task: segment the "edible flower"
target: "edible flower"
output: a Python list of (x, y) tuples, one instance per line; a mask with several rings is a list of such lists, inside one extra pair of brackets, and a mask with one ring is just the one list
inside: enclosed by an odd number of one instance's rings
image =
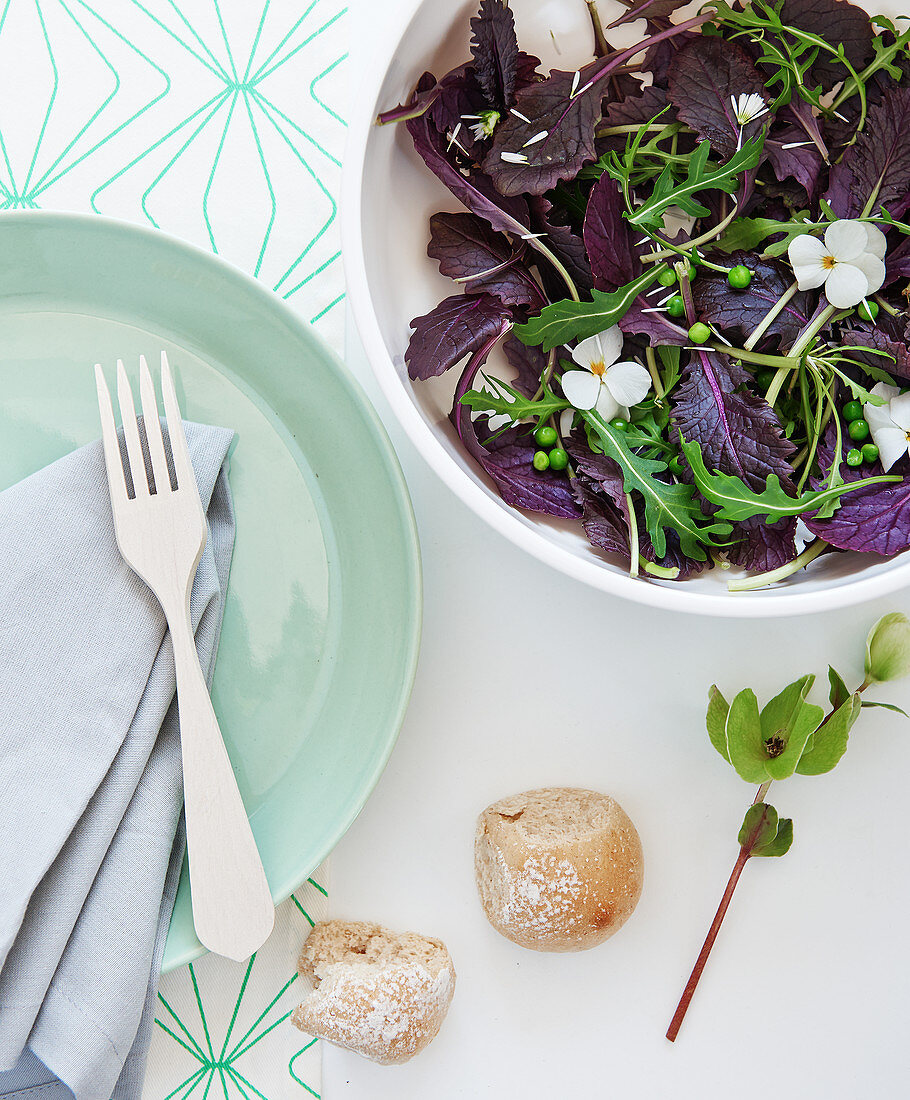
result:
[(566, 398), (577, 410), (595, 410), (605, 420), (610, 420), (622, 412), (628, 415), (627, 408), (643, 400), (651, 388), (650, 374), (641, 364), (631, 361), (616, 362), (623, 346), (623, 334), (617, 324), (603, 332), (580, 341), (572, 352), (572, 359), (582, 369), (566, 371), (562, 376), (562, 387)]
[(872, 395), (884, 399), (886, 403), (878, 405), (870, 403), (864, 404), (863, 411), (875, 444), (878, 448), (881, 464), (886, 472), (902, 457), (910, 452), (910, 392), (902, 394), (897, 387), (878, 382), (871, 391)]
[(831, 223), (826, 230), (823, 241), (810, 235), (800, 235), (792, 240), (788, 249), (788, 254), (800, 291), (824, 286), (824, 292), (829, 303), (836, 308), (849, 308), (855, 306), (868, 295), (880, 289), (885, 279), (884, 257), (886, 249), (886, 237), (877, 227), (852, 219), (843, 219)]
[(749, 123), (767, 114), (769, 109), (763, 97), (757, 93), (743, 93), (738, 96), (731, 95), (730, 98), (734, 113), (739, 129), (737, 150), (741, 149), (743, 134), (743, 128)]
[(462, 120), (469, 123), (469, 127), (476, 141), (491, 137), (501, 117), (500, 112), (494, 109), (485, 109), (476, 114), (465, 114), (461, 116)]

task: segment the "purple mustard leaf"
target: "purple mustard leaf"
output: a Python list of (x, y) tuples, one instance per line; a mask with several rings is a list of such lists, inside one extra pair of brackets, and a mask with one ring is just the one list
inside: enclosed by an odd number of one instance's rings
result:
[(825, 199), (839, 217), (857, 217), (863, 212), (870, 197), (876, 195), (871, 214), (884, 207), (895, 217), (900, 218), (910, 207), (910, 87), (898, 86), (884, 95), (880, 101), (870, 108), (865, 126), (854, 144), (848, 147), (841, 160), (831, 167)]
[(583, 509), (582, 518), (582, 526), (588, 539), (595, 547), (608, 553), (617, 554), (627, 562), (630, 560), (629, 547), (629, 528), (627, 518), (627, 508), (620, 508), (608, 497), (592, 488), (586, 481), (577, 478), (574, 482), (576, 497)]
[(404, 357), (412, 380), (423, 380), (440, 375), (453, 366), (466, 356), (476, 351), (500, 328), (511, 312), (500, 301), (488, 294), (473, 295), (467, 294), (448, 297), (427, 314), (411, 320), (412, 334)]
[(676, 117), (675, 109), (670, 106), (666, 91), (657, 85), (650, 85), (643, 89), (641, 93), (607, 104), (602, 118), (606, 126), (643, 125), (652, 121), (656, 116), (660, 115), (660, 122), (668, 124), (674, 122)]
[(494, 482), (504, 501), (511, 506), (567, 519), (578, 519), (582, 511), (566, 475), (552, 470), (538, 471), (531, 464), (537, 447), (529, 426), (513, 427), (504, 431), (490, 432), (487, 417), (482, 415), (473, 420), (469, 408), (461, 403), (461, 399), (470, 388), (492, 349), (506, 332), (509, 323), (504, 320), (475, 351), (465, 367), (457, 385), (449, 418), (466, 450)]
[(770, 473), (776, 474), (785, 488), (791, 487), (793, 470), (788, 460), (796, 450), (793, 444), (784, 437), (777, 416), (767, 403), (749, 390), (747, 372), (727, 356), (707, 351), (699, 351), (693, 355), (675, 395), (672, 417), (675, 426), (687, 441), (695, 440), (700, 443), (707, 468), (739, 476), (751, 489), (762, 490)]
[(583, 239), (591, 267), (595, 288), (612, 291), (636, 278), (642, 269), (639, 258), (633, 249), (629, 224), (624, 218), (624, 204), (619, 184), (604, 172), (591, 189), (584, 219)]
[(627, 10), (609, 24), (607, 30), (640, 18), (653, 19), (663, 19), (671, 15), (679, 8), (685, 6), (688, 0), (638, 0), (632, 3), (623, 0), (627, 5)]
[[(831, 518), (822, 520), (811, 516), (802, 516), (806, 525), (814, 534), (840, 549), (892, 556), (910, 547), (910, 460), (903, 458), (889, 472), (903, 476), (902, 482), (886, 483), (855, 490), (840, 497), (840, 506)], [(852, 441), (844, 439), (840, 469), (841, 476), (848, 484), (866, 477), (880, 475), (884, 472), (879, 462), (851, 468), (843, 460)], [(836, 435), (832, 423), (820, 443), (818, 457), (821, 469), (829, 469), (832, 463), (836, 444)], [(818, 480), (812, 479), (813, 489), (822, 487)]]
[(511, 334), (503, 344), (503, 350), (509, 363), (517, 373), (510, 385), (528, 397), (532, 397), (537, 392), (543, 372), (547, 364), (547, 356), (538, 345), (526, 345)]
[[(652, 346), (667, 345), (688, 346), (692, 343), (687, 330), (676, 323), (663, 308), (656, 307), (655, 302), (661, 299), (657, 296), (650, 298), (640, 294), (619, 322), (619, 326), (624, 333), (646, 336)], [(662, 292), (671, 293), (661, 286)]]
[(480, 111), (490, 108), (487, 98), (477, 79), (473, 65), (462, 65), (448, 73), (439, 83), (439, 93), (429, 109), (428, 114), (434, 126), (440, 133), (453, 136), (453, 146), (456, 142), (472, 160), (479, 161), (484, 155), (483, 143), (475, 137), (471, 127), (471, 121), (462, 118), (466, 115), (477, 115)]
[[(671, 64), (669, 74), (669, 97), (677, 109), (678, 118), (695, 130), (702, 139), (710, 141), (713, 150), (725, 159), (729, 158), (738, 148), (740, 130), (732, 100), (742, 95), (757, 94), (767, 103), (763, 78), (744, 49), (736, 43), (713, 37), (698, 36), (680, 48)], [(743, 128), (743, 140), (748, 140), (758, 133), (767, 120), (767, 116), (748, 122)]]
[(794, 517), (779, 520), (771, 524), (765, 523), (764, 518), (759, 516), (734, 524), (730, 538), (732, 545), (726, 548), (725, 554), (730, 562), (752, 572), (761, 573), (776, 569), (793, 560), (797, 553), (795, 542), (796, 521)]
[(514, 102), (515, 88), (519, 52), (512, 11), (502, 0), (481, 0), (479, 12), (470, 22), (472, 32), (471, 47), (477, 79), (491, 106), (501, 110), (511, 107)]
[(886, 272), (885, 287), (898, 279), (910, 279), (910, 237), (901, 237), (898, 242), (893, 244), (889, 239), (889, 246), (885, 256)]
[(416, 150), (428, 167), (470, 211), (486, 220), (494, 229), (521, 236), (529, 231), (529, 215), (526, 201), (520, 197), (505, 197), (498, 192), (489, 178), (476, 169), (463, 169), (457, 150), (436, 128), (430, 118), (425, 114), (405, 122)]
[[(760, 258), (756, 253), (736, 251), (729, 254), (728, 261), (731, 266), (744, 265), (752, 272), (749, 286), (742, 290), (730, 288), (726, 274), (709, 270), (701, 271), (692, 284), (693, 301), (700, 320), (716, 325), (733, 342), (745, 340), (788, 289), (793, 281), (792, 273), (780, 260)], [(779, 338), (785, 346), (789, 346), (809, 320), (809, 295), (805, 292), (797, 292), (767, 329), (767, 335)]]
[(643, 70), (651, 73), (653, 78), (652, 87), (656, 85), (662, 89), (667, 86), (670, 68), (680, 48), (701, 36), (696, 32), (686, 32), (677, 36), (663, 40), (649, 47), (644, 55), (642, 63)]
[[(868, 14), (860, 8), (843, 0), (785, 0), (780, 13), (783, 23), (813, 34), (834, 45), (843, 45), (846, 58), (857, 71), (862, 69), (872, 57), (873, 29)], [(848, 76), (847, 70), (827, 53), (820, 51), (809, 71), (808, 85), (820, 83), (827, 89)]]
[(842, 333), (841, 343), (845, 346), (868, 347), (884, 352), (890, 359), (880, 355), (866, 354), (853, 350), (849, 355), (884, 371), (896, 378), (910, 381), (910, 335), (905, 317), (895, 318), (882, 310), (875, 325), (855, 320), (848, 329)]
[(522, 261), (521, 254), (504, 235), (493, 230), (485, 220), (469, 213), (437, 213), (430, 218), (431, 235), (427, 250), (428, 256), (438, 260), (442, 274), (465, 282), (465, 290), (472, 294), (485, 292), (494, 296), (506, 305), (544, 307), (546, 299)]
[[(515, 107), (497, 126), (491, 147), (482, 166), (504, 195), (532, 194), (541, 195), (562, 180), (573, 179), (582, 166), (595, 157), (595, 128), (601, 117), (604, 88), (613, 71), (640, 52), (644, 44), (638, 44), (593, 62), (576, 72), (551, 71), (549, 77), (517, 92)], [(648, 41), (653, 44), (703, 23), (708, 16), (699, 16), (653, 35)]]
[(805, 188), (808, 198), (812, 199), (817, 188), (821, 171), (824, 163), (821, 154), (814, 144), (803, 144), (809, 141), (803, 132), (795, 127), (788, 126), (765, 140), (764, 151), (777, 179), (782, 182), (790, 176)]
[[(533, 230), (544, 234), (543, 241), (564, 265), (578, 290), (584, 294), (593, 288), (593, 277), (582, 237), (571, 227), (556, 220), (559, 216), (548, 197), (532, 195), (528, 199)], [(547, 284), (553, 286), (555, 298), (565, 298), (565, 286), (554, 272), (553, 277)], [(546, 265), (548, 272), (552, 272), (550, 265)]]
[(811, 106), (799, 96), (794, 96), (789, 104), (781, 109), (777, 117), (779, 121), (791, 122), (797, 130), (801, 130), (805, 135), (807, 139), (812, 141), (825, 163), (830, 163), (831, 158), (826, 140), (826, 136), (822, 131), (822, 120), (815, 115)]

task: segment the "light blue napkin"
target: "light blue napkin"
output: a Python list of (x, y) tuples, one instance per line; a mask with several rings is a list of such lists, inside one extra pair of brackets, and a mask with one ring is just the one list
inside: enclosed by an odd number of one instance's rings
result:
[[(132, 1100), (140, 1095), (165, 938), (183, 857), (182, 786), (173, 658), (164, 618), (154, 596), (123, 562), (116, 545), (100, 441), (74, 452), (0, 494), (0, 1072), (0, 1096), (19, 1095), (30, 1100)], [(217, 649), (234, 537), (234, 519), (225, 467), (232, 431), (186, 424), (187, 440), (211, 533), (192, 588), (191, 607), (200, 659), (210, 678)]]

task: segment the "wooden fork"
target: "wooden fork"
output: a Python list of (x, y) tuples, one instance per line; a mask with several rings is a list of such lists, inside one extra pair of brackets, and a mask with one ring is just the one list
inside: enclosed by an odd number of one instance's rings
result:
[(186, 830), (194, 926), (200, 942), (212, 952), (237, 960), (247, 959), (266, 940), (274, 924), (274, 908), (262, 865), (201, 670), (190, 617), (190, 591), (207, 536), (207, 527), (166, 354), (161, 352), (161, 383), (175, 479), (169, 473), (153, 382), (144, 356), (140, 358), (140, 396), (151, 469), (146, 468), (131, 388), (122, 361), (117, 362), (117, 392), (128, 462), (123, 463), (109, 394), (100, 364), (95, 369), (105, 458), (117, 543), (125, 561), (153, 592), (164, 611), (173, 644), (183, 764)]

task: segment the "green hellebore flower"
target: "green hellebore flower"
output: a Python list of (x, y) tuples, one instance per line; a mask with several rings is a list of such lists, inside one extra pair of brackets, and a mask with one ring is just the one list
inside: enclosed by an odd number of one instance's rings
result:
[(893, 612), (882, 617), (873, 627), (868, 636), (866, 646), (865, 670), (867, 682), (883, 682), (902, 678), (910, 673), (910, 621), (903, 613)]

